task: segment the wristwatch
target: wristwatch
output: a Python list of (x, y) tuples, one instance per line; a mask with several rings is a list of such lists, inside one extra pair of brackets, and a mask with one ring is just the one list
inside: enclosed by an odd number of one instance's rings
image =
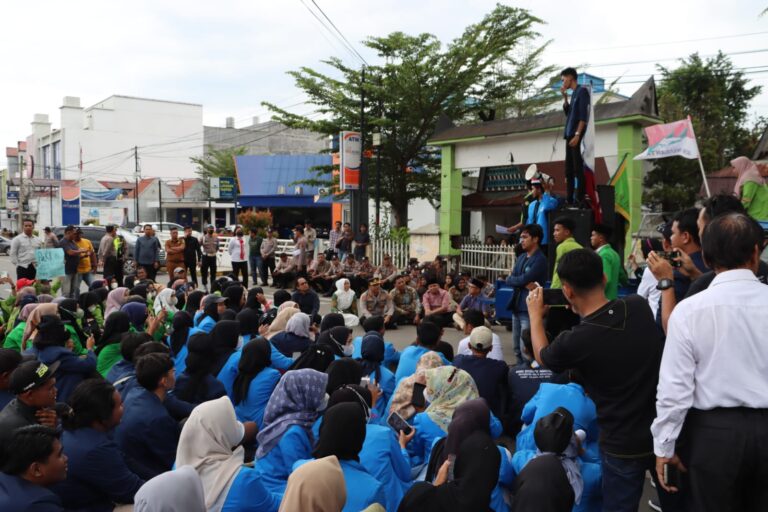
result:
[(656, 289), (662, 291), (673, 287), (674, 286), (674, 282), (672, 279), (668, 279), (664, 278), (666, 279), (661, 279), (658, 283), (656, 287)]
[(575, 132), (575, 136), (579, 136), (581, 135), (580, 132), (576, 131), (578, 132)]

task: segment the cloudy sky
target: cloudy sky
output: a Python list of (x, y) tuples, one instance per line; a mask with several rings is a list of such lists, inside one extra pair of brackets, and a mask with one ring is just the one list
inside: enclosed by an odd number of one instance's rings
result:
[[(74, 0), (68, 2), (41, 0), (34, 2), (5, 1), (0, 4), (0, 54), (3, 64), (3, 93), (0, 100), (0, 144), (11, 146), (28, 135), (33, 113), (48, 113), (56, 126), (63, 96), (79, 96), (84, 107), (114, 94), (203, 103), (205, 124), (223, 126), (225, 117), (236, 117), (236, 126), (248, 125), (255, 115), (264, 120), (269, 115), (259, 103), (269, 100), (300, 114), (311, 110), (285, 71), (304, 66), (320, 66), (319, 60), (336, 54), (353, 66), (357, 61), (312, 16), (307, 7), (315, 8), (311, 0), (220, 0), (216, 1), (136, 0), (129, 2)], [(698, 50), (704, 57), (721, 50), (732, 55), (734, 64), (748, 72), (751, 80), (767, 89), (752, 103), (753, 114), (768, 115), (768, 15), (760, 16), (768, 1), (729, 0), (614, 2), (591, 0), (576, 2), (524, 0), (512, 4), (529, 9), (547, 23), (540, 28), (543, 40), (554, 40), (545, 57), (548, 64), (589, 66), (584, 70), (611, 80), (621, 75), (620, 92), (630, 95), (655, 69), (654, 62), (673, 67), (678, 59)], [(492, 0), (390, 0), (386, 2), (339, 0), (314, 0), (370, 63), (378, 58), (358, 43), (368, 35), (384, 35), (395, 30), (408, 33), (431, 32), (446, 42), (458, 36), (466, 25), (478, 21), (496, 5)]]

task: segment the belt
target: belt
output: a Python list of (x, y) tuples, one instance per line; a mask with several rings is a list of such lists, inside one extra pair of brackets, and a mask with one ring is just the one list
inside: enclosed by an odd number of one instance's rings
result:
[(216, 255), (216, 253), (206, 253), (205, 256), (211, 257), (215, 257)]

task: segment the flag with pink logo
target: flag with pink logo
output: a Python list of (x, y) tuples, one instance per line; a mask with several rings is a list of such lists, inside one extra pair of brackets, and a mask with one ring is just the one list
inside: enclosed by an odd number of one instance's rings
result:
[(693, 128), (690, 117), (685, 119), (666, 124), (656, 125), (645, 128), (645, 132), (648, 140), (648, 148), (642, 153), (634, 157), (635, 160), (644, 160), (662, 158), (673, 156), (681, 156), (688, 159), (695, 159), (699, 158), (699, 153)]

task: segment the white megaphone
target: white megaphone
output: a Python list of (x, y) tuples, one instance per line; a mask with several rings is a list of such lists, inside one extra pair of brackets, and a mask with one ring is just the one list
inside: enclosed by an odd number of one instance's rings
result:
[(526, 181), (530, 181), (535, 177), (537, 176), (538, 172), (537, 166), (535, 163), (530, 165), (527, 169), (525, 173), (525, 177)]

